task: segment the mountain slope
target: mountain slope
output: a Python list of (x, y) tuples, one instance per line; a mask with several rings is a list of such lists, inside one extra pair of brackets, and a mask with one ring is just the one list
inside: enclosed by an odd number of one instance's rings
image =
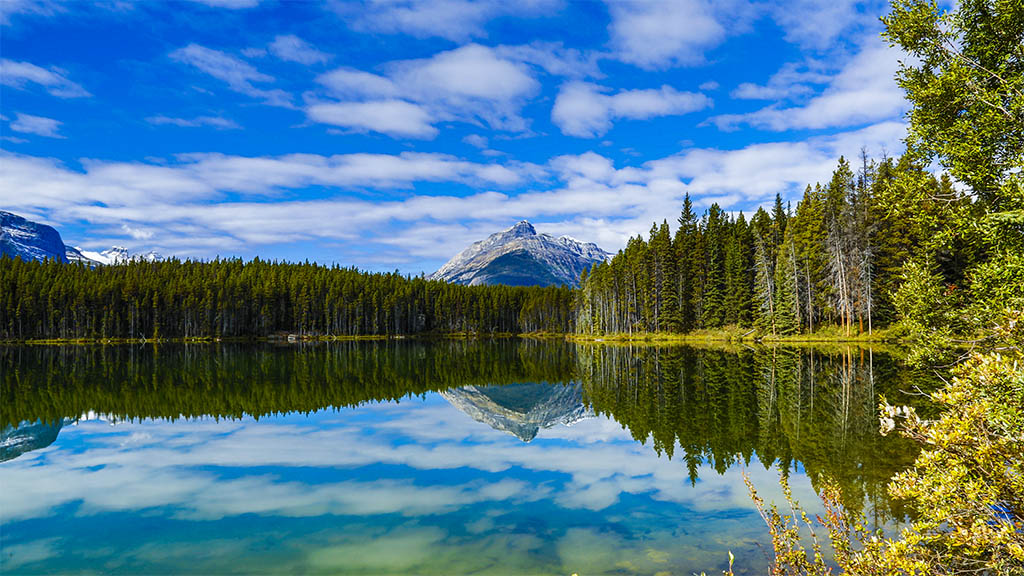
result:
[(533, 226), (527, 221), (521, 221), (512, 227), (473, 244), (453, 258), (429, 278), (466, 285), (501, 284), (516, 286), (539, 285), (562, 285), (577, 286), (581, 272), (595, 263), (606, 260), (610, 255), (593, 243), (583, 243), (567, 236), (556, 238), (548, 234), (538, 234)]
[(24, 260), (41, 260), (49, 258), (65, 262), (80, 262), (90, 266), (101, 265), (112, 265), (135, 260), (142, 261), (154, 261), (164, 259), (161, 255), (154, 251), (132, 254), (125, 248), (116, 246), (101, 252), (94, 252), (64, 244), (58, 231), (49, 226), (30, 221), (10, 212), (0, 211), (0, 255), (8, 255), (12, 257), (20, 257)]
[(4, 211), (0, 211), (0, 255), (8, 255), (12, 257), (20, 257), (24, 260), (42, 260), (48, 258), (67, 262), (66, 249), (58, 231), (49, 226), (30, 221), (18, 215)]

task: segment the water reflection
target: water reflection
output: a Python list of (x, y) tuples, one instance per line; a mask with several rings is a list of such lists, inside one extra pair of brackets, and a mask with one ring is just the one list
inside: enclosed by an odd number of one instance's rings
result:
[(887, 518), (900, 517), (905, 513), (887, 497), (885, 487), (890, 477), (911, 463), (916, 453), (908, 440), (878, 434), (877, 406), (880, 394), (895, 402), (920, 403), (920, 399), (905, 394), (916, 385), (935, 386), (926, 376), (901, 368), (891, 357), (852, 347), (828, 354), (813, 349), (747, 348), (726, 351), (679, 348), (603, 348), (582, 351), (579, 371), (587, 396), (597, 412), (621, 422), (638, 442), (649, 442), (657, 453), (683, 460), (693, 481), (700, 475), (700, 464), (711, 463), (720, 474), (740, 459), (748, 462), (755, 454), (761, 462), (774, 462), (787, 471), (799, 463), (813, 480), (824, 474), (838, 481), (850, 507), (857, 509), (868, 498), (873, 512)]
[(496, 430), (508, 432), (526, 443), (532, 441), (541, 429), (547, 429), (557, 425), (571, 425), (594, 415), (584, 402), (582, 385), (573, 382), (559, 385), (529, 383), (485, 386), (468, 386), (442, 391), (441, 395), (454, 406), (477, 421), (486, 424)]
[[(755, 481), (771, 495), (777, 472), (758, 463), (777, 458), (794, 472), (797, 496), (808, 503), (816, 499), (803, 469), (843, 473), (865, 487), (895, 465), (883, 457), (900, 451), (877, 437), (858, 405), (864, 404), (859, 359), (773, 351), (733, 353), (674, 349), (588, 348), (563, 343), (364, 344), (303, 348), (193, 347), (0, 350), (3, 422), (79, 420), (51, 443), (0, 464), (0, 570), (5, 572), (240, 573), (328, 572), (333, 573), (684, 573), (721, 568), (730, 549), (747, 574), (763, 571), (764, 530), (750, 505), (731, 454), (742, 454)], [(877, 390), (891, 390), (902, 373), (891, 360), (874, 357), (867, 365)], [(118, 424), (80, 418), (91, 410)], [(853, 369), (846, 389), (836, 369)]]
[(9, 425), (0, 430), (0, 462), (14, 459), (26, 452), (47, 447), (55, 441), (64, 423), (60, 421), (51, 422), (35, 421), (25, 421), (15, 425)]

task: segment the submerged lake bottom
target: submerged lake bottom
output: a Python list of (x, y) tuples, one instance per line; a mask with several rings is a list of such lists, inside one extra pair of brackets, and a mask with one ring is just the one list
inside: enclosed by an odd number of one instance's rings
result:
[(905, 519), (905, 510), (886, 496), (885, 482), (914, 459), (914, 448), (899, 438), (879, 436), (876, 408), (880, 394), (898, 402), (912, 375), (890, 356), (857, 350), (637, 348), (510, 340), (490, 342), (365, 342), (300, 346), (0, 347), (3, 429), (0, 439), (0, 569), (4, 574), (688, 574), (724, 570), (731, 551), (739, 574), (763, 574), (771, 542), (743, 482), (746, 473), (766, 499), (780, 501), (779, 473), (787, 472), (798, 500), (812, 512), (822, 509), (814, 488), (822, 474), (839, 481), (847, 505), (864, 511), (874, 524), (891, 528)]

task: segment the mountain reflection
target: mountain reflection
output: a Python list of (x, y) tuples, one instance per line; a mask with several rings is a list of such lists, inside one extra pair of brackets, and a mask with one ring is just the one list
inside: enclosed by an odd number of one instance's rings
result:
[(584, 403), (582, 387), (577, 383), (559, 385), (525, 383), (485, 386), (468, 386), (444, 391), (440, 394), (454, 406), (474, 419), (488, 425), (494, 429), (510, 433), (526, 443), (533, 440), (539, 431), (559, 424), (570, 425), (594, 415)]
[(27, 452), (47, 447), (55, 441), (63, 425), (61, 421), (52, 422), (32, 421), (25, 421), (16, 426), (5, 426), (0, 432), (0, 462), (11, 460)]

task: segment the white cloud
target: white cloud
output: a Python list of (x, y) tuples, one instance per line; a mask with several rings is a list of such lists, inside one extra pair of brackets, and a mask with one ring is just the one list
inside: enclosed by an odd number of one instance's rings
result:
[(558, 0), (529, 0), (513, 3), (496, 0), (368, 0), (359, 4), (336, 4), (336, 9), (355, 30), (389, 33), (403, 33), (422, 38), (431, 37), (440, 37), (459, 42), (486, 36), (485, 25), (492, 19), (503, 16), (534, 17), (552, 14), (561, 7), (562, 2)]
[[(784, 199), (797, 199), (806, 184), (827, 180), (839, 155), (855, 156), (863, 145), (876, 154), (884, 148), (898, 155), (906, 126), (900, 122), (886, 122), (860, 130), (802, 141), (756, 144), (733, 150), (697, 148), (634, 166), (615, 167), (611, 160), (593, 152), (555, 158), (547, 168), (518, 164), (482, 164), (438, 154), (355, 154), (332, 156), (301, 154), (273, 157), (245, 157), (214, 154), (182, 155), (175, 163), (157, 164), (84, 161), (84, 171), (71, 170), (50, 159), (8, 154), (0, 158), (0, 205), (25, 213), (45, 213), (52, 222), (87, 221), (96, 229), (107, 228), (112, 236), (96, 240), (171, 254), (206, 257), (258, 250), (262, 245), (292, 242), (337, 242), (336, 259), (349, 265), (394, 267), (399, 262), (409, 263), (409, 272), (427, 271), (474, 241), (525, 217), (552, 234), (568, 234), (614, 251), (622, 247), (629, 237), (676, 213), (687, 191), (699, 207), (718, 201), (728, 210), (755, 208), (781, 193)], [(369, 198), (358, 189), (411, 189), (416, 182), (462, 183), (480, 190), (503, 186), (508, 192), (490, 191), (392, 195), (389, 199)], [(312, 186), (334, 189), (332, 194), (318, 200), (297, 200), (288, 192)], [(147, 240), (125, 238), (121, 225), (153, 233)], [(231, 194), (262, 195), (239, 202)], [(527, 182), (543, 187), (531, 191)], [(33, 189), (31, 196), (19, 191)]]
[(884, 13), (888, 3), (884, 0), (778, 0), (767, 6), (770, 15), (784, 31), (786, 40), (796, 44), (802, 48), (820, 50), (833, 48), (837, 39), (848, 29), (879, 28), (878, 16)]
[(368, 72), (347, 68), (339, 68), (316, 77), (316, 81), (328, 88), (335, 96), (349, 98), (376, 97), (395, 97), (400, 92), (392, 79)]
[(646, 164), (651, 179), (682, 178), (688, 181), (687, 190), (697, 197), (697, 204), (708, 205), (706, 198), (739, 194), (741, 198), (754, 201), (766, 201), (777, 192), (794, 199), (801, 193), (805, 185), (826, 181), (834, 168), (839, 156), (854, 157), (862, 146), (877, 154), (884, 148), (895, 153), (900, 147), (900, 141), (905, 133), (905, 125), (901, 122), (884, 122), (864, 129), (801, 141), (755, 144), (736, 150), (697, 149)]
[[(418, 182), (445, 182), (505, 186), (519, 183), (531, 173), (529, 166), (473, 163), (449, 155), (406, 152), (398, 155), (360, 153), (330, 156), (299, 154), (271, 157), (249, 157), (207, 153), (180, 155), (176, 163), (162, 165), (132, 162), (106, 162), (83, 159), (84, 172), (70, 170), (52, 159), (6, 154), (0, 172), (0, 197), (2, 204), (59, 208), (70, 205), (100, 203), (110, 206), (145, 206), (152, 203), (219, 198), (223, 191), (272, 196), (282, 190), (316, 186), (325, 186), (346, 189), (366, 187), (382, 189), (407, 188)], [(16, 192), (30, 186), (39, 192), (28, 198)], [(33, 185), (32, 180), (38, 177), (43, 179)]]
[(560, 43), (550, 42), (535, 42), (525, 45), (502, 45), (494, 48), (496, 54), (501, 58), (524, 63), (539, 67), (551, 75), (574, 78), (593, 77), (602, 77), (598, 65), (599, 54), (566, 47)]
[(556, 99), (552, 112), (552, 120), (565, 134), (580, 137), (596, 137), (605, 134), (612, 126), (615, 119), (648, 119), (653, 117), (684, 114), (711, 106), (711, 100), (704, 94), (689, 92), (680, 92), (669, 86), (663, 86), (659, 89), (628, 90), (609, 95), (607, 89), (590, 83), (573, 82), (563, 86)]
[(737, 99), (766, 100), (775, 100), (790, 99), (807, 95), (814, 92), (813, 86), (827, 84), (833, 79), (827, 72), (825, 64), (819, 61), (808, 60), (801, 63), (787, 63), (771, 76), (766, 84), (760, 85), (749, 82), (742, 83), (731, 92), (730, 97)]
[(439, 132), (431, 123), (432, 119), (429, 113), (421, 106), (400, 100), (375, 100), (364, 102), (352, 102), (318, 103), (308, 106), (307, 111), (308, 117), (313, 121), (342, 127), (359, 132), (373, 131), (395, 137), (404, 137), (426, 139), (434, 138)]
[(239, 129), (242, 127), (233, 121), (222, 117), (212, 116), (200, 116), (192, 118), (184, 118), (170, 117), (161, 115), (149, 117), (145, 121), (155, 125), (172, 125), (182, 127), (202, 127), (207, 126), (219, 129)]
[(216, 8), (221, 8), (234, 10), (252, 8), (258, 6), (261, 0), (188, 0), (188, 1), (205, 5)]
[[(400, 86), (422, 100), (431, 99), (436, 95), (452, 104), (485, 102), (494, 104), (497, 109), (501, 103), (511, 102), (539, 91), (539, 84), (521, 64), (499, 57), (493, 49), (475, 44), (471, 44), (449, 51), (440, 53), (428, 59), (397, 62), (393, 64), (393, 75)], [(503, 114), (500, 109), (490, 113), (500, 118)]]
[(52, 16), (66, 9), (61, 3), (50, 0), (5, 0), (0, 3), (0, 24), (5, 25), (9, 24), (13, 15), (21, 14), (25, 15)]
[[(331, 95), (343, 101), (333, 104), (315, 100), (307, 110), (312, 120), (319, 121), (329, 117), (338, 126), (339, 114), (323, 115), (324, 111), (337, 109), (346, 112), (367, 109), (375, 113), (374, 117), (364, 120), (346, 114), (346, 126), (377, 131), (394, 136), (433, 137), (438, 132), (434, 125), (439, 122), (456, 120), (473, 123), (484, 123), (495, 129), (518, 131), (526, 129), (526, 122), (518, 113), (528, 97), (539, 91), (540, 84), (533, 78), (525, 64), (500, 57), (494, 49), (474, 44), (470, 44), (453, 50), (439, 53), (430, 58), (392, 62), (385, 66), (386, 74), (382, 75), (346, 68), (340, 68), (319, 76), (316, 81), (325, 87)], [(404, 122), (413, 122), (406, 130), (402, 128)], [(397, 116), (391, 119), (386, 117), (389, 111)]]
[(716, 90), (720, 88), (719, 82), (715, 81), (707, 81), (699, 85), (699, 89), (703, 91), (712, 91)]
[(739, 84), (730, 94), (731, 98), (738, 99), (761, 100), (774, 100), (781, 99), (800, 94), (805, 94), (811, 91), (810, 87), (801, 85), (785, 86), (785, 87), (766, 85), (762, 85), (747, 82)]
[(274, 81), (273, 77), (262, 73), (248, 63), (225, 53), (195, 44), (190, 44), (186, 47), (173, 51), (170, 55), (172, 59), (193, 66), (203, 72), (226, 83), (234, 91), (256, 98), (264, 100), (266, 104), (287, 107), (291, 106), (291, 95), (279, 89), (267, 90), (255, 87), (253, 83), (269, 83)]
[(27, 62), (20, 62), (6, 59), (0, 59), (0, 84), (20, 89), (29, 84), (35, 84), (41, 86), (54, 96), (61, 98), (67, 98), (86, 97), (91, 95), (82, 86), (69, 80), (63, 70), (53, 67), (46, 69)]
[(65, 138), (57, 132), (62, 123), (54, 119), (26, 114), (16, 113), (15, 119), (10, 122), (9, 127), (16, 132), (33, 134), (46, 137), (55, 138)]
[(320, 51), (300, 38), (294, 35), (279, 35), (275, 39), (269, 46), (269, 51), (282, 60), (300, 63), (306, 65), (325, 63), (330, 59), (330, 55)]
[[(794, 129), (818, 129), (866, 124), (899, 117), (909, 108), (903, 92), (894, 79), (898, 66), (899, 52), (877, 41), (869, 41), (859, 53), (847, 62), (841, 71), (832, 78), (825, 89), (802, 105), (785, 107), (775, 104), (750, 113), (722, 115), (709, 119), (721, 129), (730, 130), (745, 124), (758, 128), (779, 131)], [(739, 96), (789, 97), (801, 85), (782, 82), (778, 87), (755, 87), (750, 85), (739, 90)]]
[(718, 21), (711, 5), (703, 0), (677, 0), (661, 2), (609, 2), (608, 7), (612, 20), (610, 27), (611, 44), (617, 59), (647, 69), (658, 69), (676, 65), (698, 64), (704, 61), (704, 51), (717, 45), (725, 39), (726, 30)]
[(488, 139), (482, 135), (474, 134), (469, 134), (461, 140), (465, 143), (480, 149), (486, 149), (488, 146)]

